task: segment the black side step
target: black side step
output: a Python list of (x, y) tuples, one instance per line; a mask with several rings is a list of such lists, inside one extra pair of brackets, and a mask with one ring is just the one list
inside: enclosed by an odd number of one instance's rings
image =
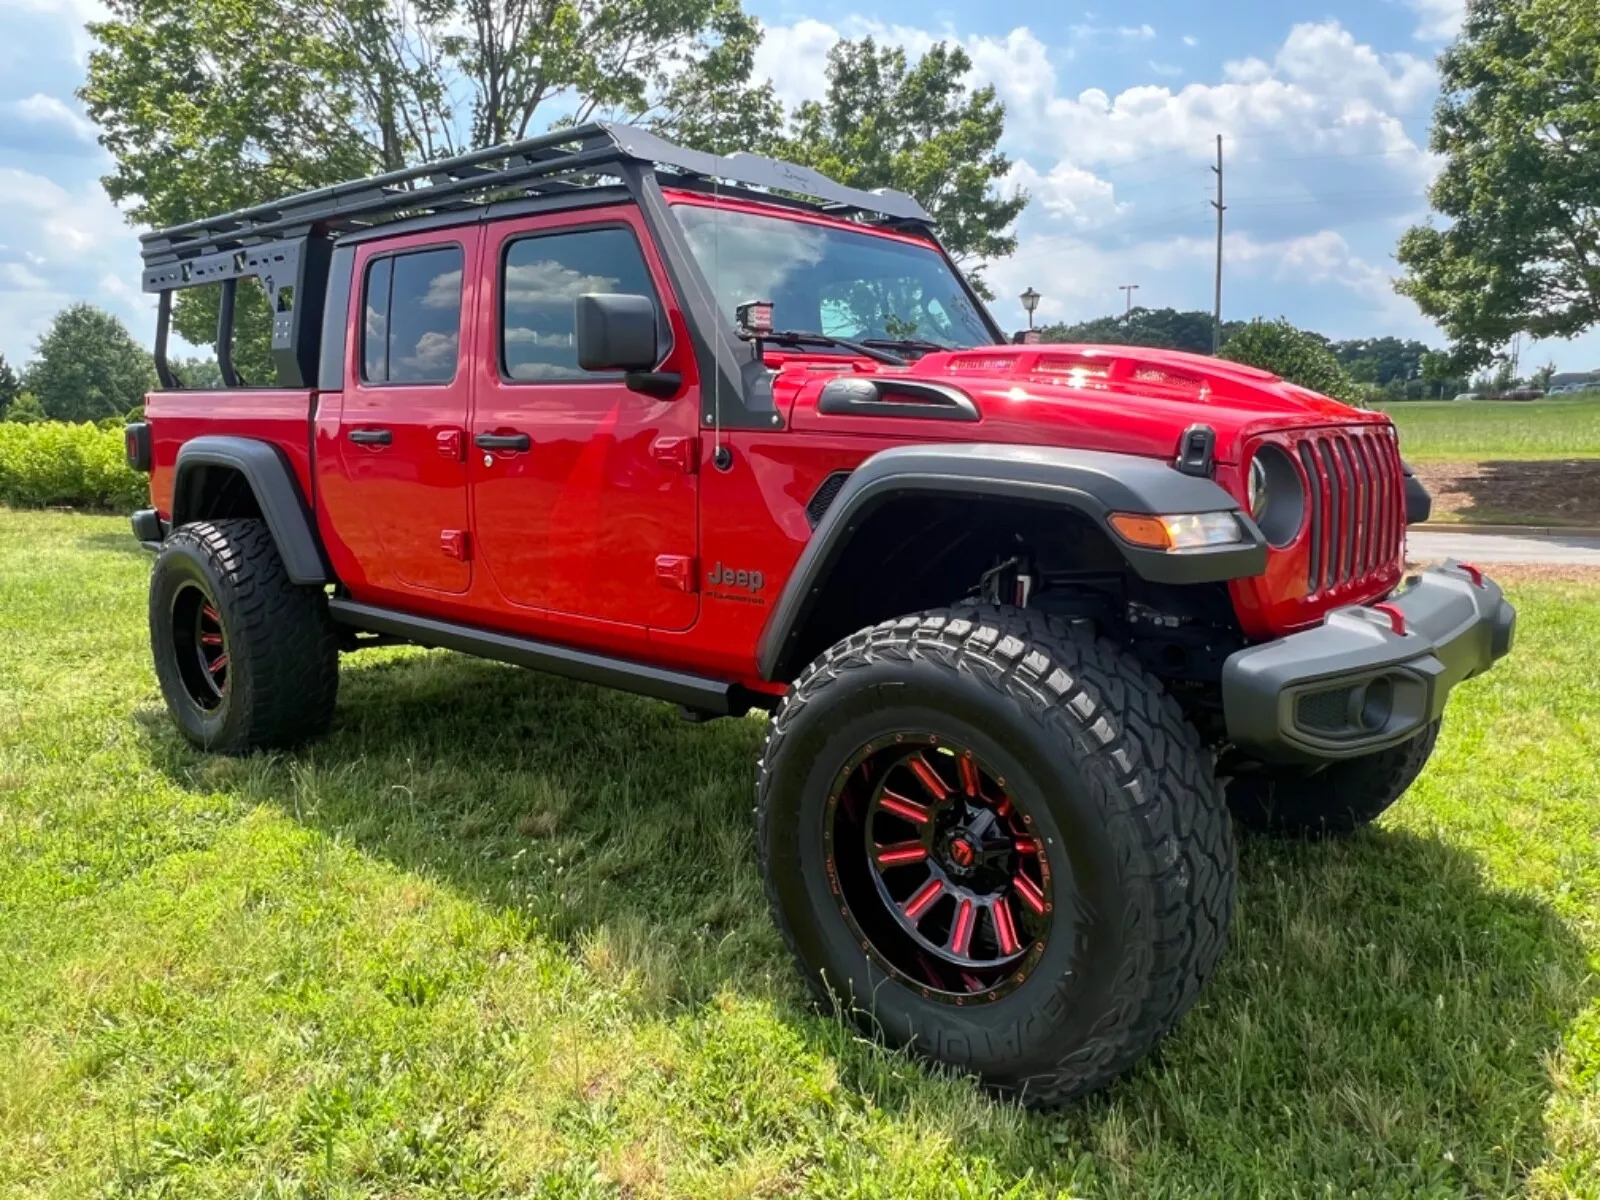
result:
[(427, 647), (445, 648), (663, 700), (719, 715), (733, 715), (736, 702), (749, 706), (744, 690), (735, 684), (525, 638), (414, 615), (339, 598), (329, 598), (329, 612), (336, 621), (358, 629), (390, 635)]

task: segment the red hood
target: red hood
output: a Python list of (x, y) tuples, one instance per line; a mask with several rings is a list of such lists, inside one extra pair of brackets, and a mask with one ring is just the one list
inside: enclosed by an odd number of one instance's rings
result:
[[(1216, 457), (1223, 463), (1238, 462), (1241, 446), (1264, 431), (1358, 423), (1389, 424), (1385, 415), (1355, 409), (1255, 368), (1202, 355), (1137, 347), (1052, 345), (986, 347), (932, 354), (904, 368), (812, 356), (784, 356), (775, 385), (777, 403), (788, 410), (792, 429), (869, 433), (888, 437), (1056, 445), (1170, 458), (1184, 429), (1201, 422), (1216, 430)], [(978, 423), (824, 414), (816, 410), (818, 392), (842, 370), (953, 385), (972, 397), (982, 416)]]

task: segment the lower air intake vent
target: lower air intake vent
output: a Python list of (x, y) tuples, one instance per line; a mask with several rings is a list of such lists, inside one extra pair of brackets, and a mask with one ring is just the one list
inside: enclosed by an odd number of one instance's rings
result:
[(806, 506), (808, 522), (815, 529), (850, 475), (850, 471), (838, 471), (829, 475), (820, 485)]

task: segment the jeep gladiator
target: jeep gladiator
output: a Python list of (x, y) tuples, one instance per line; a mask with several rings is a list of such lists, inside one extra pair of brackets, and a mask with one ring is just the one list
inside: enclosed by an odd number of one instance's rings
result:
[[(134, 535), (156, 554), (148, 612), (158, 680), (178, 729), (197, 746), (234, 754), (314, 737), (334, 716), (340, 653), (395, 641), (455, 650), (665, 699), (693, 718), (772, 713), (757, 775), (757, 848), (775, 918), (814, 992), (890, 1042), (975, 1074), (996, 1092), (1046, 1106), (1110, 1083), (1148, 1052), (1190, 1006), (1222, 954), (1235, 901), (1234, 823), (1283, 835), (1338, 834), (1373, 818), (1402, 794), (1427, 761), (1450, 690), (1509, 651), (1515, 615), (1496, 584), (1466, 563), (1405, 575), (1405, 528), (1427, 501), (1404, 467), (1393, 424), (1252, 368), (1202, 356), (1137, 348), (1028, 344), (1004, 337), (909, 196), (844, 187), (812, 171), (757, 156), (699, 154), (629, 127), (596, 123), (145, 234), (143, 289), (158, 296), (158, 388), (127, 435), (129, 461), (150, 474), (151, 507), (133, 515)], [(186, 390), (166, 360), (173, 293), (216, 286), (222, 390)], [(271, 300), (274, 385), (247, 387), (232, 359), (237, 285), (254, 279)]]

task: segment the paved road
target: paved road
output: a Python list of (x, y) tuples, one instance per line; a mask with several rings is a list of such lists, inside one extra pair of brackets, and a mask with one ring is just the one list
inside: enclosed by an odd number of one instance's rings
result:
[(1411, 532), (1408, 537), (1408, 555), (1414, 560), (1427, 562), (1453, 558), (1476, 563), (1533, 563), (1600, 567), (1600, 538), (1590, 536), (1474, 534), (1463, 534), (1436, 532)]

